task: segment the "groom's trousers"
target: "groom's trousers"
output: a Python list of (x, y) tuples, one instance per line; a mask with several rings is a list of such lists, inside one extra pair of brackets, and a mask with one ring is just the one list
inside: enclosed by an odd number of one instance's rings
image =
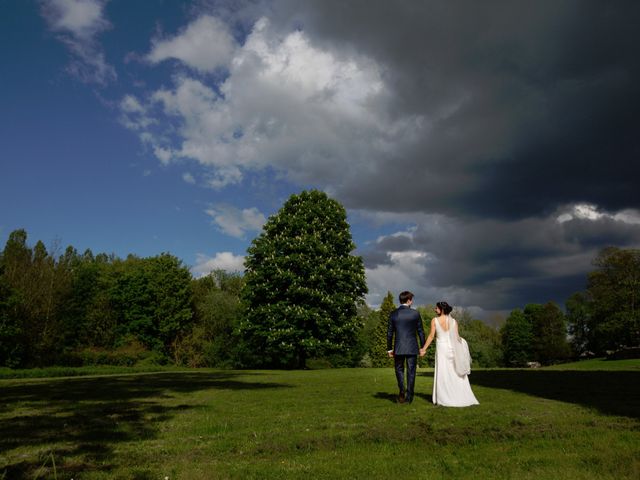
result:
[[(401, 392), (405, 392), (405, 397), (408, 401), (413, 400), (417, 362), (417, 355), (396, 355), (394, 357), (395, 369), (399, 390)], [(407, 384), (405, 389), (405, 362), (407, 369)]]

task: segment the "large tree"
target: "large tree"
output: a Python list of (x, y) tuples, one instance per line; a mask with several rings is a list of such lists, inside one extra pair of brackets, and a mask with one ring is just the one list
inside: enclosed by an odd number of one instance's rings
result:
[(587, 291), (577, 292), (566, 301), (567, 317), (574, 352), (600, 355), (626, 347), (640, 347), (640, 249), (621, 249), (614, 247), (609, 247), (600, 251), (592, 263), (597, 268), (589, 273)]
[(623, 346), (634, 347), (640, 345), (640, 250), (610, 247), (601, 251), (593, 262), (597, 269), (589, 274), (587, 291), (591, 306), (592, 315), (590, 319), (590, 335), (592, 339), (592, 350), (599, 353), (609, 350), (615, 350)]
[(285, 367), (304, 368), (309, 358), (351, 349), (356, 342), (358, 329), (357, 302), (367, 292), (362, 259), (352, 254), (354, 247), (344, 207), (321, 191), (313, 190), (291, 196), (276, 215), (271, 216), (264, 226), (263, 231), (252, 243), (245, 261), (245, 285), (243, 296), (247, 308), (245, 317), (240, 325), (240, 331), (252, 356), (249, 361), (254, 364)]
[(21, 229), (11, 232), (4, 248), (0, 255), (0, 366), (22, 367), (28, 359), (27, 340), (29, 336), (25, 320), (27, 313), (25, 307), (25, 292), (27, 283), (24, 279), (24, 272), (30, 271), (32, 256), (32, 250), (26, 245), (27, 235), (26, 231)]
[(381, 305), (380, 309), (377, 313), (379, 317), (374, 332), (374, 339), (371, 350), (371, 354), (372, 366), (379, 367), (391, 366), (393, 363), (390, 359), (387, 352), (387, 335), (389, 318), (391, 314), (396, 308), (392, 293), (388, 292)]
[(516, 367), (524, 366), (528, 361), (532, 360), (532, 326), (530, 321), (521, 310), (517, 309), (511, 312), (501, 330), (504, 359), (505, 366)]
[(131, 255), (125, 261), (116, 261), (112, 266), (108, 301), (117, 318), (116, 334), (120, 341), (133, 337), (152, 350), (165, 354), (169, 352), (171, 344), (180, 330), (189, 325), (192, 318), (191, 301), (191, 276), (188, 270), (179, 259), (167, 253), (155, 257), (141, 258)]
[(194, 321), (192, 328), (183, 330), (174, 344), (174, 356), (176, 363), (192, 366), (207, 366), (228, 367), (235, 366), (239, 346), (234, 335), (242, 314), (240, 295), (244, 281), (244, 277), (237, 273), (230, 273), (219, 269), (212, 271), (208, 275), (192, 281)]
[(532, 347), (534, 359), (543, 364), (549, 364), (564, 360), (570, 355), (570, 348), (567, 339), (567, 329), (565, 316), (556, 304), (551, 301), (543, 305), (537, 304), (530, 304), (525, 307), (524, 313), (532, 327)]
[(567, 299), (565, 303), (566, 309), (566, 315), (570, 337), (570, 341), (574, 355), (588, 355), (593, 344), (594, 338), (591, 330), (592, 318), (591, 306), (587, 294), (583, 292), (576, 292)]
[(168, 254), (142, 259), (131, 255), (125, 261), (102, 254), (95, 256), (88, 250), (81, 256), (71, 245), (59, 256), (55, 247), (49, 253), (41, 240), (32, 248), (27, 245), (27, 233), (22, 229), (11, 233), (5, 247), (0, 253), (0, 366), (22, 367), (51, 365), (55, 363), (84, 361), (84, 354), (95, 347), (109, 350), (130, 343), (137, 342), (163, 355), (167, 354), (176, 337), (191, 325), (193, 315), (191, 305), (191, 274), (181, 261)]
[(0, 260), (0, 366), (18, 367), (22, 365), (25, 355), (24, 335), (22, 318), (21, 299), (19, 292), (10, 286), (3, 276), (4, 266)]
[[(62, 299), (66, 296), (69, 290), (69, 284), (63, 280), (66, 276), (63, 268), (59, 266), (54, 256), (49, 254), (42, 241), (38, 241), (33, 249), (26, 245), (27, 235), (24, 230), (16, 230), (11, 233), (2, 253), (2, 281), (5, 291), (0, 293), (0, 300), (3, 320), (0, 330), (10, 333), (16, 344), (12, 354), (6, 358), (5, 362), (18, 366), (45, 365), (56, 361), (62, 350), (63, 344), (63, 330), (60, 320), (59, 312)], [(0, 333), (1, 337), (7, 333)]]

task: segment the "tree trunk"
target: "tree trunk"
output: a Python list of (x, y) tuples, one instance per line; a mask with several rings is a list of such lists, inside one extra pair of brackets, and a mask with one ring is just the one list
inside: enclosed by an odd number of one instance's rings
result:
[(303, 348), (299, 348), (297, 354), (297, 368), (300, 369), (306, 369), (306, 353)]

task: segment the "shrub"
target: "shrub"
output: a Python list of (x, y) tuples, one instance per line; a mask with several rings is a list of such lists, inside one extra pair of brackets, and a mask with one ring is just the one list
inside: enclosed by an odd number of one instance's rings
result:
[(149, 359), (153, 358), (152, 362), (161, 362), (162, 355), (156, 352), (149, 351), (138, 340), (132, 339), (115, 349), (111, 350), (101, 347), (88, 347), (77, 351), (70, 354), (68, 358), (70, 363), (74, 365), (87, 366), (107, 365), (120, 366), (134, 366), (145, 360), (150, 361)]

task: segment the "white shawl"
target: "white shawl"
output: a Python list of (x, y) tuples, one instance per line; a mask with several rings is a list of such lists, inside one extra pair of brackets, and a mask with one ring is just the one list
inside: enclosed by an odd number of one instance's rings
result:
[(450, 342), (452, 346), (454, 355), (454, 364), (456, 372), (459, 376), (469, 375), (471, 371), (470, 365), (472, 361), (466, 340), (455, 334), (458, 333), (457, 322), (454, 318), (449, 316), (449, 328)]

